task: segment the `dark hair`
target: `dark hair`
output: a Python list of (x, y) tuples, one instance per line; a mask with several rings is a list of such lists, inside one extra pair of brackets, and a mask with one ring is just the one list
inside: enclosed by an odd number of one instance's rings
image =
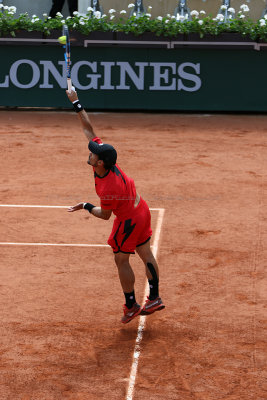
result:
[(104, 164), (104, 168), (107, 170), (110, 170), (116, 163), (117, 154), (115, 150), (115, 148), (113, 151), (109, 150), (103, 152), (99, 154), (98, 155), (99, 160), (102, 160)]

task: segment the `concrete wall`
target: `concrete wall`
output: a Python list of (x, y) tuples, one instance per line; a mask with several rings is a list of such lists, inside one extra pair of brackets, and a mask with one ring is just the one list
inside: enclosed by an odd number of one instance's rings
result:
[[(3, 4), (11, 6), (12, 5), (17, 7), (17, 12), (20, 13), (27, 11), (30, 15), (35, 14), (41, 17), (43, 13), (49, 13), (52, 2), (52, 0), (43, 0), (39, 1), (25, 0), (2, 0)], [(172, 14), (178, 3), (178, 0), (144, 0), (143, 2), (145, 6), (153, 6), (151, 11), (152, 17), (164, 16), (168, 13)], [(266, 4), (266, 0), (231, 0), (231, 6), (238, 10), (241, 4), (246, 4), (250, 7), (250, 12), (249, 14), (252, 19), (259, 19)], [(215, 17), (222, 2), (222, 0), (188, 0), (188, 5), (192, 10), (195, 9), (199, 11), (202, 9), (206, 11), (207, 14), (211, 13)], [(118, 11), (124, 9), (128, 11), (128, 4), (136, 2), (129, 0), (100, 0), (100, 3), (103, 7), (105, 12), (112, 8), (116, 9)], [(89, 0), (79, 0), (79, 7), (82, 12), (89, 4)], [(69, 15), (67, 4), (67, 0), (66, 1), (63, 10), (63, 14), (65, 17)]]
[[(43, 0), (39, 1), (25, 0), (1, 0), (4, 5), (12, 6), (16, 6), (17, 8), (17, 14), (28, 12), (30, 16), (31, 15), (35, 14), (41, 18), (43, 13), (45, 13), (49, 14), (50, 9), (52, 4), (52, 0)], [(64, 4), (63, 13), (64, 16), (68, 16), (69, 14), (68, 12), (67, 1), (64, 2), (67, 4)]]

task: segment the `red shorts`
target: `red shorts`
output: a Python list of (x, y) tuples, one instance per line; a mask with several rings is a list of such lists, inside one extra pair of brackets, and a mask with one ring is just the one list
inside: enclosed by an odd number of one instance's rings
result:
[(150, 238), (152, 234), (151, 223), (151, 215), (147, 204), (141, 197), (138, 205), (132, 212), (126, 220), (120, 220), (116, 217), (114, 221), (113, 227), (112, 231), (108, 240), (108, 244), (112, 247), (114, 253), (122, 252), (123, 253), (130, 253), (134, 254), (136, 247), (140, 246), (146, 243)]

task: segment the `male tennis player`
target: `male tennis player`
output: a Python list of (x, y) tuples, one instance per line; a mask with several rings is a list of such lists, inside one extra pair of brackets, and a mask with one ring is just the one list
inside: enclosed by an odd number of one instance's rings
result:
[[(100, 199), (100, 208), (90, 203), (80, 203), (67, 209), (70, 212), (85, 209), (95, 217), (108, 220), (113, 212), (116, 217), (114, 221), (113, 228), (108, 241), (113, 250), (121, 284), (125, 296), (124, 313), (121, 322), (125, 324), (129, 322), (138, 315), (149, 315), (166, 307), (159, 296), (159, 275), (158, 266), (150, 247), (150, 239), (152, 234), (151, 225), (151, 217), (149, 209), (146, 203), (136, 191), (134, 181), (123, 172), (116, 163), (117, 157), (117, 153), (113, 146), (102, 143), (101, 139), (95, 135), (94, 131), (87, 114), (81, 105), (78, 98), (76, 91), (72, 89), (71, 93), (66, 91), (68, 98), (72, 103), (84, 130), (85, 135), (88, 140), (89, 156), (87, 163), (93, 167), (96, 192)], [(134, 289), (135, 277), (129, 262), (130, 254), (134, 254), (136, 251), (144, 263), (149, 284), (150, 292), (145, 304), (141, 307), (136, 301)]]

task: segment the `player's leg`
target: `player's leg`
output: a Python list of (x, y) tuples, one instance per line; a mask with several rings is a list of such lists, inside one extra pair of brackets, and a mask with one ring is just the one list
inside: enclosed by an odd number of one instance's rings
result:
[(141, 310), (140, 305), (136, 303), (134, 288), (135, 278), (134, 273), (130, 265), (129, 260), (130, 254), (126, 254), (121, 252), (115, 253), (115, 263), (116, 263), (121, 284), (124, 293), (125, 299), (124, 311), (124, 315), (122, 318), (122, 323), (127, 323), (131, 321), (135, 317), (140, 314)]
[(150, 287), (150, 293), (149, 298), (152, 300), (158, 296), (159, 269), (158, 266), (157, 262), (151, 250), (150, 243), (150, 239), (149, 241), (142, 245), (137, 247), (136, 250), (137, 254), (139, 255), (143, 262), (145, 266), (146, 270), (146, 275), (148, 279)]
[(68, 4), (70, 16), (73, 16), (73, 12), (77, 11), (78, 9), (78, 0), (68, 0)]
[[(157, 262), (153, 255), (152, 250), (151, 252), (150, 239), (148, 242), (142, 245), (137, 247), (136, 250), (137, 253), (140, 257), (144, 263), (146, 268), (146, 275), (149, 280), (153, 280), (153, 275), (159, 279), (159, 270)], [(151, 265), (152, 263), (153, 268), (147, 266)]]
[(130, 254), (125, 254), (120, 252), (115, 254), (115, 262), (118, 269), (118, 272), (122, 288), (124, 293), (128, 293), (133, 291), (134, 289), (135, 277), (132, 269), (129, 262), (129, 258)]
[(143, 308), (141, 313), (144, 315), (151, 314), (156, 311), (158, 311), (165, 308), (161, 299), (159, 296), (159, 270), (157, 262), (151, 250), (150, 244), (150, 240), (144, 244), (136, 248), (136, 251), (144, 263), (146, 270), (146, 274), (148, 279), (149, 287), (150, 292), (147, 300)]
[[(132, 243), (130, 239), (133, 233), (133, 229), (132, 229), (135, 225), (131, 226), (131, 219), (121, 221), (116, 218), (114, 221), (112, 231), (110, 235), (108, 240), (108, 244), (112, 247), (114, 254), (115, 260), (118, 270), (120, 280), (122, 288), (124, 293), (132, 293), (134, 289), (135, 277), (132, 269), (130, 265), (129, 260), (130, 254), (134, 254), (134, 250), (136, 245), (135, 241)], [(126, 306), (132, 306), (131, 302), (126, 300)]]
[(53, 18), (56, 16), (57, 12), (61, 12), (64, 4), (65, 0), (52, 0), (52, 5), (49, 15), (52, 19)]

